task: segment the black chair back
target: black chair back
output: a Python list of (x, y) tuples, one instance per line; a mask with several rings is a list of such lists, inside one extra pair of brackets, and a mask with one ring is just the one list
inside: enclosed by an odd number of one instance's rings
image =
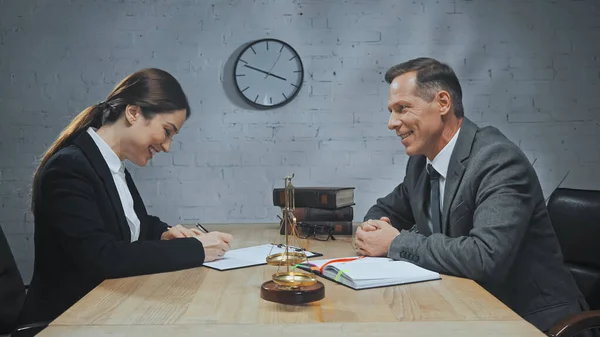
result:
[(0, 226), (0, 334), (8, 334), (16, 327), (16, 323), (24, 302), (26, 291), (21, 275), (18, 269), (13, 255), (5, 235)]
[(548, 204), (548, 209), (550, 217), (564, 256), (565, 263), (573, 275), (591, 310), (600, 310), (600, 191), (560, 188), (551, 194)]

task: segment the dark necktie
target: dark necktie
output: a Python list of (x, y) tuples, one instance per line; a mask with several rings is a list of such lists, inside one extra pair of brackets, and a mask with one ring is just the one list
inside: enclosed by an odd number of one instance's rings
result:
[(439, 180), (440, 174), (435, 170), (431, 164), (427, 164), (427, 169), (429, 173), (430, 183), (430, 203), (432, 226), (433, 226), (432, 231), (434, 233), (440, 233), (442, 232), (440, 204), (440, 189)]

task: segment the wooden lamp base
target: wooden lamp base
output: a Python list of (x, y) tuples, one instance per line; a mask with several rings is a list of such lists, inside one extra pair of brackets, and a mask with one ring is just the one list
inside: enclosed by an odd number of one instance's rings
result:
[(263, 283), (261, 287), (261, 298), (268, 301), (284, 304), (303, 304), (321, 300), (325, 297), (325, 288), (322, 282), (318, 281), (314, 284), (310, 286), (293, 287), (281, 286), (271, 280)]

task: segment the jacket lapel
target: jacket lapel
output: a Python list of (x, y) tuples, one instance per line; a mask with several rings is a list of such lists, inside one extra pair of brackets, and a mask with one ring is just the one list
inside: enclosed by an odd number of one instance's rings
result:
[(450, 160), (445, 185), (443, 210), (442, 211), (442, 227), (445, 234), (449, 233), (449, 228), (447, 228), (451, 205), (454, 200), (457, 191), (465, 171), (464, 161), (470, 156), (472, 146), (478, 127), (465, 117), (461, 126), (461, 129), (452, 154)]
[(129, 242), (131, 239), (130, 231), (118, 193), (114, 180), (106, 162), (96, 144), (89, 134), (84, 129), (80, 135), (76, 137), (73, 143), (81, 149), (84, 153), (96, 171), (101, 180), (103, 181), (105, 190), (107, 193), (118, 220), (118, 228), (124, 240)]

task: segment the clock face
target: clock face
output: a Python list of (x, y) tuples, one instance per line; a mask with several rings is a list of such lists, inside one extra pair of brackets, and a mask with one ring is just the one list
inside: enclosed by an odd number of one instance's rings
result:
[(303, 67), (300, 57), (293, 48), (286, 43), (275, 39), (264, 39), (253, 42), (242, 51), (235, 62), (234, 78), (237, 89), (249, 104), (256, 106), (270, 108), (281, 106), (292, 100), (300, 90), (303, 80)]

